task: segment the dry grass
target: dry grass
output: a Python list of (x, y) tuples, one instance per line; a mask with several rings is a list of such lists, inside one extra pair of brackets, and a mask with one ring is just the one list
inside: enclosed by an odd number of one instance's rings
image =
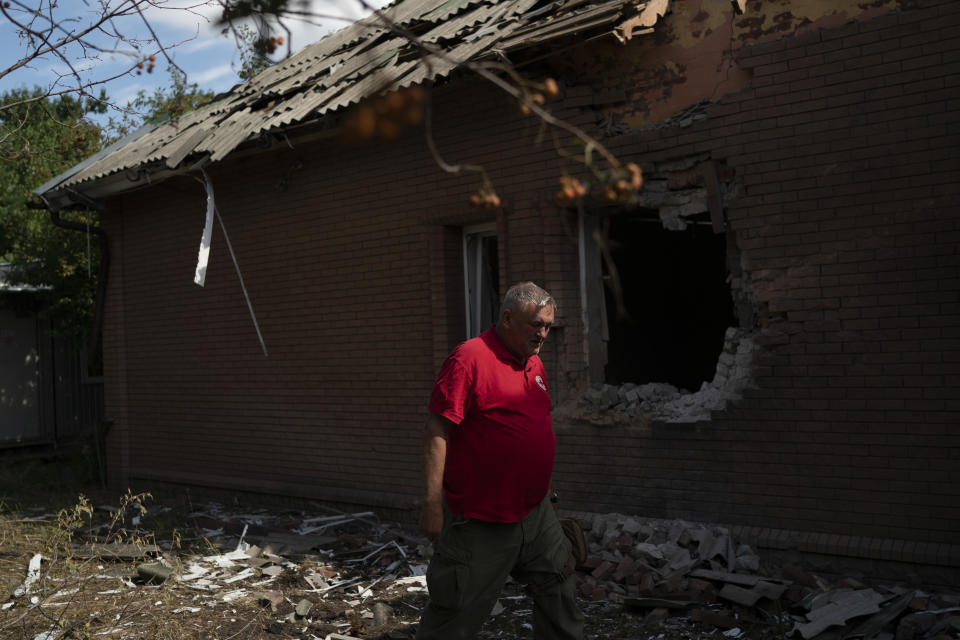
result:
[[(141, 578), (136, 567), (162, 558), (177, 570), (183, 556), (213, 549), (212, 543), (197, 534), (184, 513), (176, 513), (166, 507), (152, 513), (152, 496), (147, 493), (113, 496), (113, 508), (101, 508), (108, 494), (98, 491), (85, 475), (83, 459), (48, 463), (32, 459), (5, 465), (0, 482), (0, 603), (0, 637), (11, 640), (52, 640), (56, 638), (139, 638), (163, 639), (210, 638), (221, 640), (260, 636), (250, 630), (261, 632), (268, 612), (251, 596), (221, 607), (197, 606), (197, 592), (171, 579), (153, 586)], [(70, 492), (63, 476), (74, 478), (73, 484), (96, 494), (96, 504), (83, 493)], [(39, 554), (42, 558), (37, 575), (30, 579), (30, 561)]]

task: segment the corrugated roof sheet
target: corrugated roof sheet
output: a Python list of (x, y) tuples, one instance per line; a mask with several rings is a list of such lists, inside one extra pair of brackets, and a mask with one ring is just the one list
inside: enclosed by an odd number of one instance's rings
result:
[(608, 32), (641, 13), (648, 3), (636, 0), (400, 0), (383, 10), (383, 15), (403, 27), (415, 31), (424, 42), (443, 49), (444, 56), (431, 55), (428, 66), (416, 46), (405, 37), (392, 32), (378, 15), (370, 16), (328, 36), (267, 69), (213, 102), (174, 120), (140, 130), (137, 136), (96, 155), (39, 188), (36, 193), (53, 196), (120, 172), (137, 172), (146, 165), (161, 163), (174, 170), (193, 155), (206, 154), (213, 162), (222, 159), (244, 142), (266, 132), (341, 109), (390, 87), (398, 88), (445, 76), (465, 61), (477, 60), (495, 51), (504, 52), (574, 34)]

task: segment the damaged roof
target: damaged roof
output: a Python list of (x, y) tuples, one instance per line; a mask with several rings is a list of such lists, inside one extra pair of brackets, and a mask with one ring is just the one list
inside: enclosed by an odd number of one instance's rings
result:
[[(326, 37), (269, 68), (215, 100), (176, 119), (144, 127), (35, 190), (54, 210), (123, 191), (177, 173), (200, 162), (218, 162), (246, 141), (338, 111), (369, 96), (446, 76), (463, 63), (497, 57), (566, 36), (591, 37), (609, 34), (623, 42), (636, 35), (650, 32), (669, 0), (399, 0), (383, 10)], [(429, 54), (406, 35), (399, 34), (394, 24), (442, 54)]]

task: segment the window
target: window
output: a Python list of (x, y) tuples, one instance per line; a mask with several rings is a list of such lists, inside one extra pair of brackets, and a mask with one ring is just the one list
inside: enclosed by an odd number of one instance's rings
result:
[(463, 235), (465, 308), (466, 312), (466, 337), (470, 338), (480, 334), (498, 319), (500, 300), (499, 287), (498, 249), (495, 224), (491, 223), (464, 228)]

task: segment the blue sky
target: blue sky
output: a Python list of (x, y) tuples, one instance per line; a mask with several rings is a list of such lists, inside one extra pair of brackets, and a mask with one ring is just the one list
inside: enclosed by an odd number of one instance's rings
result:
[[(187, 73), (189, 81), (217, 92), (225, 91), (237, 83), (241, 60), (233, 36), (222, 36), (215, 20), (220, 14), (220, 5), (202, 0), (155, 0), (156, 7), (150, 7), (145, 14), (155, 32), (168, 49), (169, 57)], [(104, 85), (113, 104), (124, 105), (142, 89), (150, 93), (157, 87), (169, 85), (168, 64), (153, 43), (145, 42), (139, 56), (132, 46), (100, 34), (96, 39), (97, 45), (109, 51), (85, 57), (78, 47), (70, 49), (67, 54), (85, 78), (96, 79), (125, 74)], [(288, 21), (293, 33), (289, 39), (295, 51), (344, 26), (368, 13), (359, 0), (310, 0), (310, 12), (314, 15), (309, 24), (304, 21)], [(64, 73), (68, 67), (50, 55), (25, 67), (15, 70), (0, 78), (0, 91), (26, 86), (56, 86), (58, 75)], [(57, 5), (57, 22), (67, 28), (80, 28), (93, 17), (101, 0), (58, 0)], [(25, 57), (27, 50), (12, 23), (0, 15), (0, 73)], [(142, 19), (137, 14), (116, 19), (115, 29), (128, 37), (149, 40), (150, 34)], [(136, 60), (150, 54), (156, 55), (156, 67), (152, 73), (124, 73)], [(50, 0), (10, 0), (12, 6), (6, 10), (14, 13), (20, 8), (47, 6)], [(279, 60), (286, 51), (285, 45), (274, 58)], [(116, 6), (125, 0), (109, 0), (110, 4)], [(376, 0), (370, 3), (382, 7), (384, 0)]]

